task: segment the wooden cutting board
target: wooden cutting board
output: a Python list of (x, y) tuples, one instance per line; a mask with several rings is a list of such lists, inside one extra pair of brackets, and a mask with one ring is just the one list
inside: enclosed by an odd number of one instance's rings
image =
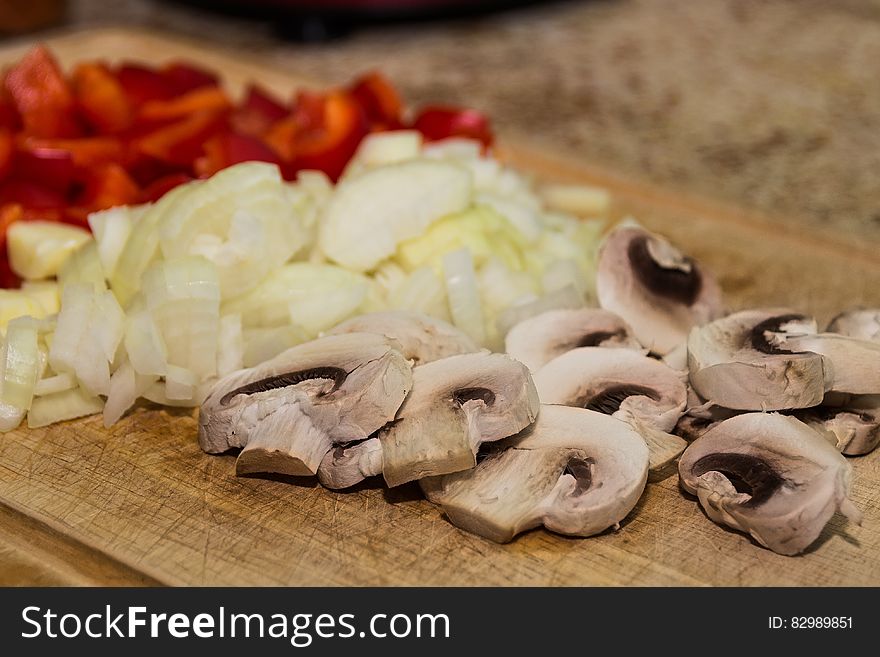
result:
[[(204, 456), (196, 442), (196, 422), (191, 414), (143, 407), (107, 431), (97, 417), (36, 430), (21, 429), (0, 436), (0, 584), (395, 585), (880, 585), (880, 452), (852, 460), (856, 475), (853, 499), (866, 513), (861, 528), (836, 515), (816, 544), (803, 557), (785, 558), (761, 548), (741, 534), (723, 529), (708, 520), (694, 500), (681, 493), (675, 477), (651, 486), (620, 530), (589, 539), (567, 539), (538, 529), (503, 547), (456, 529), (410, 485), (388, 491), (373, 483), (343, 494), (324, 490), (314, 482), (284, 478), (234, 478), (232, 457)], [(745, 212), (628, 179), (575, 159), (550, 153), (502, 133), (502, 155), (542, 179), (599, 183), (614, 192), (617, 214), (632, 213), (648, 225), (666, 234), (719, 274), (731, 308), (760, 304), (786, 304), (815, 313), (823, 320), (842, 308), (860, 304), (880, 305), (880, 260), (876, 243), (853, 247), (842, 240), (799, 232), (796, 222), (768, 222)], [(239, 55), (143, 32), (113, 30), (60, 36), (49, 44), (66, 65), (81, 59), (192, 59), (222, 72), (233, 89), (252, 79), (286, 95), (301, 82)], [(0, 65), (19, 57), (29, 43), (0, 50)]]

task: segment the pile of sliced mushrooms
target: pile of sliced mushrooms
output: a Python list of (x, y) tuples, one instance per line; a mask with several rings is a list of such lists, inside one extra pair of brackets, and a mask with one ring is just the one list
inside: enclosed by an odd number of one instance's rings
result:
[(845, 457), (866, 454), (880, 444), (880, 310), (859, 310), (841, 314), (821, 333), (814, 319), (786, 307), (724, 313), (720, 288), (713, 276), (662, 238), (636, 225), (624, 224), (608, 234), (600, 250), (596, 287), (600, 308), (556, 309), (523, 320), (506, 334), (506, 354), (487, 352), (451, 324), (415, 312), (386, 311), (354, 317), (315, 340), (292, 348), (264, 364), (230, 374), (217, 383), (200, 410), (200, 446), (212, 455), (238, 449), (237, 474), (276, 473), (317, 477), (328, 489), (344, 489), (378, 475), (391, 487), (417, 480), (427, 499), (436, 504), (454, 525), (501, 543), (538, 526), (569, 536), (590, 536), (618, 526), (634, 508), (648, 484), (678, 473), (682, 489), (696, 497), (711, 520), (751, 535), (760, 544), (780, 554), (797, 555), (813, 543), (836, 511), (859, 523), (862, 514), (849, 499), (853, 469)]

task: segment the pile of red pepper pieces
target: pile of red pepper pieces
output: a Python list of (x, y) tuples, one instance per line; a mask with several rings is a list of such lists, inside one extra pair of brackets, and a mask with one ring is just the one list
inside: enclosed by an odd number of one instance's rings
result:
[(6, 228), (15, 221), (34, 219), (61, 221), (87, 227), (87, 214), (107, 207), (153, 201), (180, 183), (208, 176), (223, 168), (243, 161), (256, 160), (277, 163), (286, 179), (294, 179), (300, 169), (320, 169), (336, 180), (365, 135), (372, 132), (410, 127), (421, 131), (427, 140), (463, 135), (490, 144), (492, 136), (486, 117), (477, 111), (446, 107), (426, 107), (407, 119), (399, 93), (380, 73), (366, 74), (347, 87), (320, 92), (300, 91), (288, 102), (276, 98), (256, 85), (251, 85), (241, 101), (235, 102), (221, 86), (217, 75), (188, 63), (173, 63), (154, 68), (135, 63), (110, 66), (101, 62), (81, 62), (66, 76), (46, 47), (37, 46), (0, 76), (0, 287), (10, 287), (18, 283), (8, 266), (5, 244)]

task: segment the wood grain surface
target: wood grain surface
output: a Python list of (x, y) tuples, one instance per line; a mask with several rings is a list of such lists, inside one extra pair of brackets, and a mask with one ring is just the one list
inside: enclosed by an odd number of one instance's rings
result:
[[(389, 491), (372, 482), (345, 494), (324, 490), (313, 481), (288, 478), (235, 478), (233, 456), (208, 457), (198, 449), (194, 415), (143, 406), (108, 431), (95, 417), (37, 430), (22, 429), (0, 436), (0, 584), (344, 585), (880, 585), (880, 452), (852, 460), (856, 475), (853, 499), (865, 512), (864, 524), (855, 527), (838, 514), (806, 554), (792, 558), (772, 554), (741, 534), (721, 528), (707, 519), (693, 498), (681, 493), (675, 477), (650, 486), (620, 530), (589, 539), (568, 539), (537, 529), (502, 547), (456, 529), (410, 485)], [(617, 214), (631, 214), (672, 238), (719, 274), (731, 308), (762, 304), (786, 304), (815, 313), (823, 320), (844, 307), (880, 303), (880, 257), (873, 243), (860, 248), (799, 232), (796, 219), (770, 227), (761, 217), (617, 176), (597, 165), (560, 158), (514, 135), (502, 135), (501, 155), (542, 179), (599, 183), (613, 190)], [(234, 90), (251, 78), (285, 94), (301, 82), (244, 57), (147, 33), (113, 30), (60, 36), (49, 43), (65, 63), (89, 58), (160, 60), (190, 57), (222, 72)], [(17, 58), (30, 44), (16, 44), (0, 52), (0, 64)]]

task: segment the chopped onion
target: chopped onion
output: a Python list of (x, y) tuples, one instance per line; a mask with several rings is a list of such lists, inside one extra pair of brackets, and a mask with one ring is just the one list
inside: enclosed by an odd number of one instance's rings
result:
[(125, 348), (133, 369), (138, 374), (144, 376), (164, 376), (167, 368), (167, 348), (152, 315), (141, 302), (136, 304), (128, 313), (126, 321), (124, 341)]
[(29, 314), (35, 317), (41, 317), (47, 315), (57, 314), (60, 309), (60, 292), (58, 283), (54, 281), (24, 281), (21, 286), (21, 292), (39, 303), (44, 314), (41, 315), (30, 312), (22, 312), (21, 315)]
[(86, 416), (101, 412), (104, 404), (100, 397), (91, 395), (81, 387), (72, 389), (45, 396), (35, 398), (27, 415), (28, 428), (37, 428), (50, 425), (54, 423)]
[(431, 267), (422, 267), (409, 274), (388, 296), (388, 306), (395, 309), (407, 309), (425, 313), (446, 321), (450, 321), (449, 306), (447, 302), (447, 298), (445, 282), (437, 275)]
[(606, 216), (610, 210), (611, 198), (608, 190), (598, 187), (579, 184), (550, 184), (540, 187), (539, 192), (541, 197), (552, 209), (584, 217), (599, 217)]
[(156, 262), (144, 275), (143, 289), (147, 307), (153, 318), (167, 350), (167, 363), (191, 370), (200, 380), (215, 375), (217, 363), (216, 359), (219, 322), (220, 291), (216, 268), (205, 259), (196, 255)]
[(88, 218), (89, 225), (94, 235), (97, 246), (97, 252), (106, 277), (111, 277), (133, 227), (133, 217), (143, 213), (149, 206), (137, 206), (132, 208), (121, 206), (90, 214)]
[(583, 300), (579, 293), (571, 286), (566, 287), (527, 302), (509, 307), (498, 315), (497, 322), (498, 333), (502, 336), (506, 336), (507, 332), (515, 325), (524, 320), (550, 310), (583, 307)]
[(220, 317), (219, 334), (219, 341), (217, 355), (217, 374), (221, 377), (231, 372), (242, 368), (244, 357), (244, 342), (242, 332), (241, 314), (228, 314)]
[(215, 381), (210, 379), (196, 387), (191, 398), (182, 400), (168, 397), (164, 382), (155, 382), (148, 386), (144, 391), (142, 396), (151, 402), (165, 406), (188, 408), (199, 406), (207, 396), (211, 386)]
[(484, 343), (486, 338), (481, 305), (471, 253), (466, 249), (460, 249), (446, 254), (443, 259), (443, 267), (449, 308), (453, 323), (479, 344)]
[(0, 432), (4, 433), (12, 430), (18, 427), (21, 423), (26, 413), (26, 410), (0, 402)]
[(0, 331), (5, 332), (10, 321), (18, 317), (25, 316), (29, 316), (41, 318), (45, 316), (47, 312), (41, 302), (32, 295), (22, 290), (6, 289), (0, 289)]
[(44, 396), (60, 392), (74, 388), (78, 385), (77, 378), (71, 373), (66, 372), (46, 378), (42, 378), (35, 384), (34, 392), (34, 396)]
[(244, 367), (252, 367), (268, 360), (283, 352), (289, 348), (308, 341), (312, 337), (296, 324), (290, 324), (286, 326), (271, 328), (254, 328), (243, 330), (243, 337), (244, 344), (243, 363)]
[(106, 279), (95, 242), (91, 239), (70, 255), (61, 268), (58, 275), (59, 288), (62, 292), (67, 285), (78, 283), (88, 283), (99, 289), (106, 289)]
[(20, 317), (10, 321), (0, 354), (0, 402), (13, 407), (26, 410), (30, 407), (34, 394), (34, 389), (41, 374), (43, 363), (39, 351), (37, 321), (30, 317)]
[(178, 401), (192, 401), (194, 396), (199, 379), (194, 373), (187, 369), (173, 365), (169, 365), (166, 372), (165, 379), (165, 393), (168, 399)]
[(157, 380), (157, 376), (145, 376), (137, 374), (129, 360), (124, 360), (111, 377), (109, 391), (103, 410), (103, 421), (105, 427), (110, 427), (123, 416), (126, 411), (132, 407), (145, 390)]

